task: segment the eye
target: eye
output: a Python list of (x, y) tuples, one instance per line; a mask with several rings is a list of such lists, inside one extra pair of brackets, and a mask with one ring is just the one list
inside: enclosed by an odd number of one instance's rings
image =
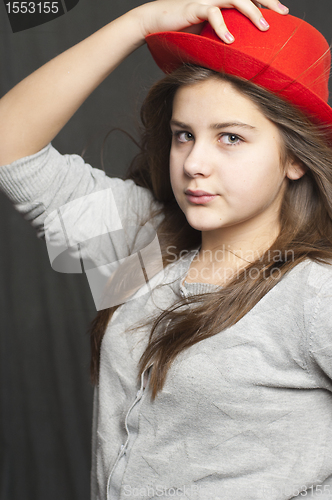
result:
[(229, 133), (225, 133), (221, 135), (220, 139), (223, 144), (230, 145), (236, 145), (243, 141), (238, 135)]
[(176, 131), (173, 133), (173, 137), (175, 137), (177, 141), (181, 143), (185, 143), (193, 140), (194, 138), (193, 134), (190, 133), (185, 131)]

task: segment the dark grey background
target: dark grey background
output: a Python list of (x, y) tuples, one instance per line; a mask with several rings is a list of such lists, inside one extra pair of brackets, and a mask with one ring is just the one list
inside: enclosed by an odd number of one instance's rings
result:
[[(34, 231), (15, 211), (4, 196), (0, 195), (0, 438), (0, 500), (89, 500), (89, 490), (92, 390), (89, 380), (89, 341), (87, 333), (88, 325), (96, 313), (85, 276), (58, 274), (51, 269), (44, 243), (36, 238)], [(139, 105), (148, 88), (162, 74), (154, 64), (146, 47), (142, 47), (128, 58), (89, 98), (52, 143), (63, 153), (80, 153), (88, 145), (84, 159), (95, 166), (101, 168), (100, 152), (103, 137), (110, 128), (118, 126), (135, 134)], [(125, 12), (144, 2), (132, 0), (80, 0), (79, 4), (67, 14), (47, 24), (18, 33), (12, 34), (3, 3), (0, 4), (0, 96), (39, 66)], [(292, 15), (302, 17), (322, 31), (330, 44), (332, 39), (332, 0), (287, 0)], [(104, 158), (106, 171), (111, 175), (122, 175), (136, 150), (130, 141), (116, 132), (107, 142)]]

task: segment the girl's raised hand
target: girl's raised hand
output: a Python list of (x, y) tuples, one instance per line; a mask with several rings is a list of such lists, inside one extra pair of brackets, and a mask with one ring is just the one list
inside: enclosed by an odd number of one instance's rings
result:
[(143, 36), (153, 33), (165, 31), (189, 31), (195, 33), (200, 33), (202, 22), (208, 21), (214, 29), (218, 36), (226, 43), (232, 43), (234, 39), (233, 35), (229, 33), (220, 10), (220, 8), (236, 8), (246, 16), (261, 30), (267, 30), (269, 26), (258, 7), (260, 4), (281, 14), (288, 14), (288, 8), (283, 5), (277, 0), (260, 0), (260, 2), (253, 0), (207, 0), (194, 2), (189, 0), (156, 0), (134, 9), (135, 14), (139, 16), (139, 20)]

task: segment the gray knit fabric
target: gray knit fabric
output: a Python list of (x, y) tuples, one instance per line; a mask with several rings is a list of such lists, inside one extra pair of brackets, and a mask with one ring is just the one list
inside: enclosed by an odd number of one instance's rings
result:
[[(145, 293), (138, 293), (118, 308), (109, 325), (102, 343), (100, 381), (95, 391), (93, 440), (92, 500), (187, 498), (193, 500), (284, 500), (294, 498), (311, 498), (332, 499), (332, 272), (329, 266), (306, 261), (293, 269), (248, 313), (234, 326), (187, 349), (178, 356), (169, 371), (164, 388), (153, 402), (150, 397), (147, 373), (138, 381), (137, 364), (148, 342), (149, 327), (143, 324), (180, 298), (213, 290), (214, 286), (197, 283), (186, 283), (184, 279), (194, 255), (194, 250), (161, 271), (155, 284)], [(43, 236), (45, 219), (50, 227), (55, 219), (52, 215), (74, 200), (109, 189), (117, 209), (117, 229), (112, 236), (112, 215), (104, 211), (100, 215), (107, 227), (107, 237), (96, 240), (89, 250), (90, 266), (95, 258), (97, 267), (105, 262), (107, 252), (113, 252), (112, 259), (124, 259), (133, 247), (129, 232), (118, 238), (120, 226), (138, 227), (144, 223), (151, 207), (157, 208), (149, 193), (132, 182), (108, 178), (104, 173), (89, 166), (77, 155), (62, 156), (49, 146), (37, 154), (0, 168), (0, 185), (20, 211), (36, 228), (39, 236)], [(79, 241), (90, 240), (96, 224), (95, 211), (72, 212), (72, 227), (80, 226)], [(54, 229), (52, 236), (61, 249), (62, 244)], [(99, 248), (102, 258), (98, 254), (97, 241), (108, 249)]]

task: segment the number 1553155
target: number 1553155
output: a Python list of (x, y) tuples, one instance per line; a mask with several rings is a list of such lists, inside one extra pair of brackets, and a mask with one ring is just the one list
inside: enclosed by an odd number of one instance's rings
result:
[(9, 2), (5, 4), (7, 9), (7, 14), (32, 14), (36, 13), (43, 14), (55, 14), (59, 12), (59, 1), (47, 1), (43, 2), (23, 1), (12, 1), (14, 2)]

